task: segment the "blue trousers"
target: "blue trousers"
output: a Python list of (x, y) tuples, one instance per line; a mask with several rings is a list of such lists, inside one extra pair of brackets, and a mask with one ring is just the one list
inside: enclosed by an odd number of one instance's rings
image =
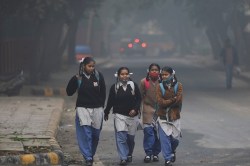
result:
[(163, 130), (159, 124), (159, 134), (161, 146), (163, 157), (166, 160), (171, 160), (172, 158), (172, 153), (175, 152), (176, 149), (179, 143), (179, 140), (178, 140), (174, 138), (170, 135), (171, 136), (166, 135), (164, 131)]
[(127, 131), (118, 131), (120, 132), (115, 131), (116, 142), (118, 153), (119, 155), (121, 160), (127, 160), (127, 156), (132, 156), (135, 144), (134, 140), (135, 136), (133, 135), (129, 135)]
[(80, 126), (79, 118), (78, 117), (76, 113), (76, 120), (75, 118), (76, 127), (76, 131), (78, 143), (80, 150), (81, 153), (85, 159), (86, 160), (93, 160), (93, 156), (95, 155), (97, 147), (99, 141), (99, 137), (100, 135), (101, 129), (96, 129), (91, 126), (87, 126), (87, 125)]
[(161, 151), (161, 145), (159, 140), (157, 136), (157, 133), (154, 127), (152, 126), (148, 126), (150, 127), (145, 127), (143, 130), (144, 134), (144, 138), (143, 143), (144, 150), (147, 156), (155, 155), (156, 157)]
[(226, 69), (226, 85), (227, 89), (230, 89), (232, 86), (233, 70), (233, 65), (232, 64), (228, 64), (224, 67), (226, 67), (225, 71)]

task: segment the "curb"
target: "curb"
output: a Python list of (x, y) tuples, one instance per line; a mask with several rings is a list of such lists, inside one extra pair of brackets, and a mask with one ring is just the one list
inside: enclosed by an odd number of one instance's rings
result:
[(34, 88), (31, 88), (31, 94), (35, 96), (44, 96), (48, 97), (55, 96), (66, 96), (66, 92), (65, 88), (59, 88), (43, 87), (38, 87)]
[(62, 152), (63, 151), (57, 150), (56, 151), (47, 153), (28, 154), (19, 155), (11, 156), (1, 156), (0, 159), (0, 165), (27, 165), (31, 166), (36, 165), (62, 165), (64, 161), (64, 156)]
[(250, 77), (243, 74), (240, 74), (235, 76), (237, 78), (239, 78), (246, 82), (250, 82)]

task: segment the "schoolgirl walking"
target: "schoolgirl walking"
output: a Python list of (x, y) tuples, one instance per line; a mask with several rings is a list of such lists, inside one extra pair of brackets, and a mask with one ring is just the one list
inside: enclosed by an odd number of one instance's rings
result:
[(172, 166), (172, 163), (175, 162), (176, 158), (176, 149), (179, 143), (179, 140), (181, 136), (180, 115), (182, 104), (182, 99), (183, 87), (181, 83), (177, 81), (176, 74), (175, 76), (175, 71), (170, 67), (163, 67), (161, 71), (162, 83), (160, 83), (157, 87), (156, 91), (157, 101), (159, 106), (159, 110), (157, 111), (158, 117), (158, 129), (163, 157), (165, 160), (165, 166)]
[(103, 112), (106, 96), (106, 88), (104, 78), (101, 72), (95, 70), (95, 63), (94, 59), (90, 57), (86, 57), (80, 64), (79, 70), (78, 74), (73, 76), (69, 81), (66, 90), (68, 96), (72, 96), (77, 91), (76, 112), (75, 122), (77, 138), (80, 151), (84, 158), (87, 166), (93, 166), (93, 158), (96, 152), (103, 121)]
[(117, 149), (120, 159), (120, 165), (125, 165), (129, 162), (132, 162), (132, 157), (135, 144), (135, 141), (134, 141), (137, 128), (139, 121), (137, 116), (140, 108), (141, 100), (141, 95), (137, 84), (130, 79), (130, 73), (128, 67), (120, 67), (117, 72), (117, 79), (116, 83), (111, 86), (107, 103), (107, 105), (104, 111), (105, 115), (104, 116), (104, 120), (107, 121), (110, 113), (110, 109), (113, 108), (114, 120), (115, 136)]
[(157, 64), (153, 63), (151, 64), (150, 64), (147, 72), (147, 76), (141, 80), (140, 85), (140, 90), (142, 97), (142, 111), (141, 109), (142, 114), (143, 130), (144, 136), (143, 143), (143, 147), (146, 154), (144, 161), (146, 163), (150, 163), (151, 161), (156, 162), (160, 161), (158, 155), (161, 151), (161, 147), (157, 132), (157, 126), (156, 124), (157, 116), (156, 112), (158, 108), (156, 97), (156, 88), (159, 84), (160, 78), (160, 66)]

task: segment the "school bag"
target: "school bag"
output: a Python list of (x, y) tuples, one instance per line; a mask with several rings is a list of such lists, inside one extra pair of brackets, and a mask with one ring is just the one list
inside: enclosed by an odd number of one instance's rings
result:
[(148, 90), (150, 86), (150, 84), (149, 80), (145, 79), (144, 78), (144, 82), (145, 90)]
[[(160, 87), (162, 95), (163, 97), (164, 95), (166, 90), (165, 89), (162, 82), (161, 84), (160, 82)], [(178, 84), (180, 83), (177, 82), (174, 87), (174, 92), (176, 96), (178, 89)], [(182, 105), (182, 104), (180, 104), (180, 111), (181, 113)]]

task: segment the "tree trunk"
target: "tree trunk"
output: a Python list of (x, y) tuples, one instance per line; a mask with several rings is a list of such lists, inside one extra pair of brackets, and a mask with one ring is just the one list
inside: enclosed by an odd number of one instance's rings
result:
[(244, 37), (242, 36), (245, 36), (244, 27), (241, 22), (245, 19), (241, 18), (246, 16), (241, 15), (240, 16), (238, 12), (235, 12), (232, 18), (231, 26), (234, 34), (235, 40), (235, 45), (237, 49), (240, 65), (242, 61), (243, 62), (248, 61), (244, 58), (248, 56), (247, 52), (246, 41)]
[(68, 34), (69, 32), (68, 36), (69, 34), (68, 53), (68, 62), (70, 65), (75, 64), (76, 60), (75, 59), (75, 50), (76, 36), (78, 25), (78, 21), (79, 20), (76, 19), (72, 20), (72, 21), (69, 26), (69, 30)]
[(39, 83), (40, 79), (40, 69), (42, 56), (41, 51), (41, 25), (40, 25), (36, 27), (33, 27), (37, 29), (37, 33), (34, 36), (34, 47), (32, 52), (35, 54), (29, 56), (31, 56), (30, 74), (29, 73), (30, 79), (30, 84), (33, 85), (37, 85)]
[(50, 22), (46, 22), (43, 31), (43, 37), (42, 35), (43, 41), (42, 39), (43, 45), (43, 57), (41, 65), (41, 80), (43, 81), (47, 81), (50, 77), (51, 70), (52, 71), (53, 71), (59, 68), (59, 67), (61, 60), (57, 53), (58, 53), (59, 45), (60, 38), (62, 34), (62, 22), (58, 21), (53, 23), (49, 21)]
[(220, 41), (217, 35), (211, 28), (212, 27), (208, 27), (206, 30), (206, 34), (208, 38), (209, 42), (211, 46), (214, 59), (218, 59), (220, 54), (221, 49), (220, 42)]

